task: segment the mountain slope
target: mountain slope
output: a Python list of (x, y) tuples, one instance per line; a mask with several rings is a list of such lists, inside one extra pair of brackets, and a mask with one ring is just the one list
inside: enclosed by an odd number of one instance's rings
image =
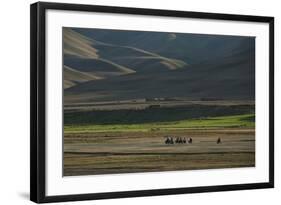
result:
[(79, 83), (86, 82), (88, 81), (102, 79), (101, 77), (97, 76), (96, 76), (92, 74), (87, 73), (78, 71), (67, 66), (64, 66), (64, 89), (71, 87), (78, 84)]
[[(195, 100), (199, 100), (203, 98), (230, 100), (254, 100), (255, 94), (255, 86), (254, 70), (249, 68), (253, 67), (253, 62), (247, 62), (243, 61), (239, 62), (234, 62), (230, 60), (215, 65), (207, 64), (195, 66), (189, 69), (161, 72), (150, 72), (149, 75), (144, 72), (139, 72), (128, 75), (118, 76), (98, 81), (90, 81), (65, 90), (65, 100), (69, 103), (75, 102), (124, 100), (146, 98), (161, 98), (180, 97)], [(74, 96), (79, 96), (79, 98), (75, 98)]]
[(108, 44), (116, 44), (118, 45), (134, 47), (155, 53), (170, 58), (175, 58), (184, 61), (191, 65), (192, 65), (223, 56), (233, 52), (242, 50), (247, 50), (251, 49), (250, 46), (254, 44), (254, 37), (235, 36), (223, 35), (209, 35), (203, 34), (181, 33), (156, 32), (136, 31), (116, 30), (76, 28), (74, 30), (91, 39), (93, 38), (98, 41), (106, 42)]
[(208, 98), (212, 99), (243, 100), (255, 100), (255, 39), (251, 37), (191, 34), (156, 32), (119, 31), (100, 29), (72, 29), (79, 34), (79, 39), (82, 35), (96, 51), (97, 57), (93, 58), (75, 56), (67, 54), (64, 55), (64, 63), (68, 66), (84, 73), (92, 74), (103, 79), (95, 80), (83, 81), (65, 89), (65, 99), (66, 103), (97, 101), (126, 100), (145, 98), (162, 98), (179, 97), (198, 100)]
[(70, 55), (82, 58), (92, 58), (96, 59), (98, 58), (98, 54), (96, 49), (91, 46), (92, 42), (87, 38), (69, 28), (63, 28), (63, 45), (64, 49), (63, 51), (64, 55)]
[[(93, 38), (86, 37), (70, 28), (64, 28), (64, 65), (68, 66), (82, 72), (88, 72), (92, 74), (106, 78), (111, 76), (124, 75), (147, 69), (153, 69), (162, 70), (182, 68), (188, 65), (185, 62), (175, 59), (164, 57), (157, 54), (133, 47), (115, 45), (97, 41)], [(129, 59), (124, 58), (131, 58)]]
[[(92, 40), (74, 31), (70, 28), (63, 28), (63, 45), (64, 51), (63, 49), (64, 59), (64, 88), (68, 88), (70, 87), (89, 80), (96, 80), (105, 77), (107, 73), (106, 68), (112, 69), (112, 73), (117, 74), (126, 74), (134, 72), (134, 71), (130, 69), (107, 60), (100, 57), (97, 49), (93, 47), (93, 43)], [(95, 72), (96, 65), (101, 65), (103, 69), (103, 73)], [(91, 62), (90, 64), (87, 62)], [(91, 68), (87, 69), (84, 68)]]

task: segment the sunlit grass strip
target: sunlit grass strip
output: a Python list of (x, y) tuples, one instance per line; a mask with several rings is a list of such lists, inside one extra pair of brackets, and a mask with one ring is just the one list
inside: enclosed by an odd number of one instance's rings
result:
[(147, 123), (137, 124), (123, 124), (99, 125), (95, 124), (79, 125), (64, 125), (64, 133), (77, 133), (100, 132), (128, 132), (137, 131), (141, 132), (163, 130), (187, 129), (218, 128), (251, 128), (255, 127), (255, 114), (245, 114), (243, 115), (239, 115), (218, 117), (214, 117), (198, 119), (180, 120), (182, 121), (164, 122)]

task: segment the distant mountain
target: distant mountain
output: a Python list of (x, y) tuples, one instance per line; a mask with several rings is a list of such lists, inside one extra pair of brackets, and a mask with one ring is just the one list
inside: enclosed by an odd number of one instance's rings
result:
[[(69, 28), (64, 28), (63, 35), (63, 44), (64, 52), (63, 50), (64, 58), (64, 69), (65, 71), (65, 66), (70, 67), (73, 71), (82, 72), (86, 74), (90, 74), (96, 76), (96, 79), (100, 79), (107, 76), (113, 75), (117, 75), (126, 74), (134, 72), (133, 70), (121, 65), (115, 63), (101, 57), (98, 50), (93, 45), (93, 40), (86, 37), (76, 32)], [(64, 79), (66, 82), (72, 79), (68, 79), (68, 75), (64, 75)], [(67, 69), (65, 72), (68, 73)]]
[(234, 52), (247, 51), (250, 56), (251, 54), (250, 50), (254, 49), (254, 38), (241, 36), (217, 35), (196, 34), (188, 33), (177, 33), (157, 32), (135, 31), (117, 30), (95, 29), (74, 28), (74, 30), (89, 38), (104, 42), (125, 46), (129, 46), (153, 52), (166, 57), (179, 59), (189, 64), (194, 64), (220, 57), (221, 58)]
[[(64, 59), (65, 101), (69, 103), (74, 102), (83, 102), (148, 98), (171, 97), (181, 97), (193, 99), (211, 98), (224, 99), (254, 100), (255, 96), (255, 38), (249, 37), (193, 34), (154, 32), (124, 31), (100, 29), (78, 29), (64, 28)], [(77, 73), (79, 79), (75, 79), (75, 73)]]
[(98, 57), (97, 51), (93, 46), (92, 48), (92, 43), (91, 39), (87, 38), (84, 36), (76, 32), (69, 28), (64, 28), (63, 31), (63, 49), (64, 55), (69, 55), (74, 57), (87, 58), (92, 58), (97, 59)]
[[(85, 36), (69, 28), (64, 28), (64, 65), (72, 68), (78, 71), (89, 73), (101, 78), (113, 76), (123, 75), (131, 73), (138, 72), (148, 69), (153, 70), (174, 69), (186, 67), (188, 65), (180, 60), (164, 57), (157, 54), (133, 47), (127, 46), (122, 46), (105, 43), (97, 41), (93, 38)], [(68, 80), (67, 75), (64, 79)]]
[(103, 79), (102, 78), (94, 75), (90, 73), (81, 72), (71, 68), (67, 66), (64, 66), (64, 88), (68, 88), (78, 84), (81, 83), (93, 80)]

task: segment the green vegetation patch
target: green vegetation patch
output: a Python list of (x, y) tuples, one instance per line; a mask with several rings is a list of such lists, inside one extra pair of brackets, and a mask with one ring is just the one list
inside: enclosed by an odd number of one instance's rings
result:
[(183, 121), (192, 119), (228, 116), (241, 115), (253, 113), (254, 115), (255, 107), (256, 106), (248, 105), (222, 106), (220, 105), (184, 105), (186, 106), (172, 107), (162, 107), (150, 108), (138, 110), (131, 109), (125, 110), (121, 109), (115, 110), (99, 110), (87, 111), (65, 112), (64, 115), (64, 125), (75, 125), (79, 124), (90, 125), (101, 125), (124, 124), (124, 125), (131, 124), (139, 124), (152, 123), (169, 122), (173, 123), (179, 121)]
[(108, 124), (104, 125), (90, 124), (64, 125), (64, 133), (77, 133), (100, 132), (126, 132), (139, 131), (143, 132), (152, 131), (168, 130), (181, 129), (199, 129), (206, 128), (204, 129), (219, 128), (251, 128), (255, 127), (255, 114), (244, 114), (242, 115), (238, 115), (217, 117), (213, 117), (197, 119), (192, 119), (176, 121), (162, 122), (145, 123), (131, 124)]

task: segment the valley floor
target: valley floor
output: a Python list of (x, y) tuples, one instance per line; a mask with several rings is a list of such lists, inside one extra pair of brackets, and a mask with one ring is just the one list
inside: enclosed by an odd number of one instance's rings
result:
[[(147, 130), (142, 132), (131, 130), (124, 132), (121, 130), (117, 131), (85, 132), (72, 132), (69, 130), (65, 133), (64, 140), (64, 176), (125, 173), (184, 170), (223, 168), (246, 167), (251, 167), (255, 166), (255, 132), (254, 128), (246, 127), (242, 128), (211, 128), (191, 129)], [(192, 144), (165, 144), (165, 136), (193, 138)], [(221, 143), (217, 144), (217, 138), (221, 138)]]

